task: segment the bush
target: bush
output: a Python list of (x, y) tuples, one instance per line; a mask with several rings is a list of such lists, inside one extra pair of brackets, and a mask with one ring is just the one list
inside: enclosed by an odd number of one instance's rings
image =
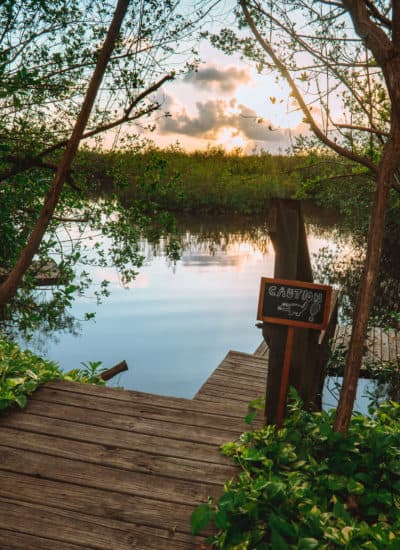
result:
[(243, 550), (332, 548), (365, 549), (399, 548), (400, 530), (400, 403), (388, 403), (381, 405), (371, 418), (359, 415), (353, 417), (348, 435), (343, 435), (332, 431), (334, 412), (311, 413), (303, 411), (296, 397), (291, 403), (282, 429), (276, 430), (274, 426), (266, 426), (260, 430), (244, 433), (238, 442), (231, 442), (222, 447), (223, 453), (232, 457), (242, 470), (237, 479), (226, 483), (223, 494), (216, 503), (203, 504), (195, 510), (192, 516), (192, 531), (197, 534), (211, 519), (220, 531), (208, 541), (218, 548)]
[(104, 383), (100, 376), (101, 372), (99, 368), (101, 363), (97, 362), (83, 364), (83, 368), (77, 369), (64, 373), (58, 364), (54, 362), (40, 358), (28, 350), (22, 351), (17, 344), (6, 340), (0, 334), (0, 410), (8, 407), (13, 404), (18, 404), (21, 408), (25, 407), (27, 401), (27, 397), (31, 394), (42, 384), (51, 380), (60, 379), (88, 383), (99, 384), (103, 385)]

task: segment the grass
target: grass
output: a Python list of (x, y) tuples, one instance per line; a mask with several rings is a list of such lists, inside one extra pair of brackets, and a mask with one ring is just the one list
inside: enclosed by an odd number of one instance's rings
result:
[(156, 174), (157, 202), (163, 207), (176, 211), (187, 213), (230, 213), (253, 214), (263, 212), (272, 198), (290, 198), (295, 196), (300, 180), (294, 168), (299, 164), (299, 158), (292, 156), (275, 156), (265, 153), (254, 155), (243, 155), (238, 151), (229, 153), (220, 148), (210, 148), (205, 151), (186, 152), (176, 147), (163, 150), (153, 147), (139, 153), (132, 151), (120, 151), (97, 153), (85, 151), (77, 162), (77, 169), (86, 174), (90, 181), (99, 183), (103, 190), (123, 189), (122, 193), (127, 201), (136, 197), (144, 180), (151, 180), (152, 174)]

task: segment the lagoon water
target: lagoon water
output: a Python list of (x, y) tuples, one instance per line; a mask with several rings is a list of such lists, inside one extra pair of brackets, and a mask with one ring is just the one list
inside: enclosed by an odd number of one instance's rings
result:
[[(95, 321), (83, 322), (78, 336), (62, 332), (47, 343), (42, 353), (61, 364), (64, 370), (79, 367), (81, 362), (100, 361), (108, 368), (125, 358), (130, 370), (112, 380), (110, 384), (152, 393), (191, 398), (224, 357), (230, 349), (252, 354), (261, 341), (261, 332), (255, 327), (260, 277), (273, 275), (274, 252), (262, 221), (231, 222), (221, 218), (205, 222), (181, 221), (182, 256), (174, 265), (165, 256), (163, 244), (153, 247), (143, 241), (143, 251), (147, 259), (138, 276), (127, 288), (123, 287), (116, 272), (111, 269), (94, 269), (92, 274), (96, 283), (106, 278), (111, 279), (110, 295), (99, 308), (94, 306), (94, 300), (87, 296), (76, 301), (72, 312), (79, 320), (87, 312), (96, 311)], [(321, 247), (334, 246), (333, 230), (310, 223), (307, 227), (310, 252), (315, 255)], [(335, 405), (328, 392), (324, 399), (327, 405)], [(356, 408), (366, 409), (361, 401)]]

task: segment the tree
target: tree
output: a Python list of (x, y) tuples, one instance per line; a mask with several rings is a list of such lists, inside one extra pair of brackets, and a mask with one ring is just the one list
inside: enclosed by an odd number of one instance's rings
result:
[(373, 177), (375, 189), (369, 227), (366, 254), (354, 315), (352, 335), (348, 353), (344, 379), (334, 426), (336, 431), (347, 432), (355, 398), (369, 316), (374, 295), (384, 232), (385, 214), (391, 189), (400, 190), (398, 175), (400, 156), (400, 43), (400, 2), (361, 0), (295, 0), (282, 3), (253, 0), (239, 0), (236, 15), (239, 25), (238, 34), (227, 28), (211, 39), (228, 53), (240, 50), (244, 56), (256, 61), (259, 70), (277, 71), (279, 75), (289, 86), (294, 108), (302, 110), (305, 122), (324, 148), (334, 154), (342, 156), (359, 165), (358, 173), (366, 172)]
[[(58, 237), (56, 233), (60, 222), (76, 219), (96, 230), (100, 229), (120, 244), (120, 252), (114, 256), (127, 277), (134, 275), (134, 270), (125, 269), (125, 264), (140, 265), (141, 257), (136, 248), (139, 230), (149, 224), (149, 212), (141, 212), (137, 204), (125, 209), (115, 196), (98, 206), (93, 202), (93, 185), (87, 184), (71, 165), (77, 148), (82, 139), (96, 140), (107, 133), (122, 126), (135, 128), (134, 123), (149, 124), (149, 116), (161, 107), (161, 103), (154, 95), (166, 82), (174, 78), (177, 72), (173, 67), (183, 70), (193, 65), (184, 63), (195, 54), (187, 44), (208, 6), (201, 10), (186, 8), (186, 16), (179, 12), (177, 2), (148, 0), (127, 3), (125, 20), (117, 31), (112, 50), (99, 83), (98, 93), (93, 95), (92, 106), (84, 103), (90, 76), (102, 56), (100, 47), (114, 12), (114, 2), (81, 0), (22, 1), (7, 0), (0, 5), (0, 197), (2, 203), (0, 261), (2, 279), (0, 286), (0, 310), (18, 297), (23, 287), (32, 292), (32, 260), (36, 259), (36, 268), (44, 267), (54, 252)], [(73, 251), (62, 262), (65, 284), (64, 303), (69, 301), (71, 289), (82, 288), (74, 284), (70, 264), (79, 252)], [(77, 131), (75, 122), (82, 114), (81, 104), (86, 112)]]

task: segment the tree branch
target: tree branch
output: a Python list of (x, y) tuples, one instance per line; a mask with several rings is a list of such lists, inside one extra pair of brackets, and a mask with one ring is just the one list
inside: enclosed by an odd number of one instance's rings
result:
[(296, 100), (305, 117), (305, 120), (310, 126), (315, 135), (327, 146), (337, 153), (365, 166), (376, 174), (378, 168), (376, 164), (366, 157), (357, 154), (341, 146), (328, 138), (320, 128), (311, 114), (310, 110), (305, 102), (301, 93), (285, 65), (277, 55), (269, 42), (261, 36), (252, 17), (249, 12), (247, 6), (247, 0), (238, 0), (241, 6), (247, 22), (250, 28), (260, 45), (267, 53), (282, 76), (288, 83), (291, 89), (292, 95)]
[(392, 27), (392, 23), (391, 20), (382, 14), (377, 8), (373, 1), (369, 0), (364, 0), (365, 3), (367, 7), (370, 12), (371, 16), (380, 21), (383, 25), (389, 29), (393, 28)]
[[(317, 59), (322, 63), (321, 67), (325, 69), (328, 67), (336, 77), (351, 93), (361, 108), (368, 118), (372, 127), (376, 127), (370, 118), (370, 114), (366, 107), (365, 102), (356, 91), (352, 85), (347, 79), (342, 72), (341, 72), (336, 68), (340, 66), (351, 67), (366, 67), (365, 63), (353, 63), (345, 65), (341, 63), (336, 63), (333, 65), (329, 59), (311, 48), (307, 42), (303, 40), (302, 35), (297, 34), (285, 25), (277, 18), (270, 13), (266, 13), (264, 9), (258, 4), (255, 7), (258, 11), (267, 17), (277, 25), (281, 30), (285, 32), (302, 47), (313, 57)], [(298, 69), (303, 71), (313, 67), (302, 67), (301, 69)]]
[(392, 49), (392, 44), (386, 33), (377, 25), (369, 17), (366, 5), (363, 0), (343, 0), (343, 4), (346, 8), (350, 15), (355, 29), (357, 33), (361, 38), (366, 46), (371, 50), (378, 64), (385, 70), (384, 68), (391, 55)]
[[(123, 116), (107, 124), (101, 125), (91, 130), (86, 132), (81, 136), (81, 140), (89, 138), (121, 125), (138, 119), (158, 109), (160, 105), (156, 103), (151, 104), (131, 114), (134, 108), (149, 95), (157, 90), (166, 82), (175, 79), (175, 73), (169, 73), (153, 84), (134, 98), (124, 112)], [(7, 180), (7, 179), (33, 167), (48, 168), (57, 171), (57, 165), (43, 160), (44, 157), (67, 145), (68, 140), (62, 140), (44, 150), (36, 156), (22, 159), (14, 155), (3, 158), (7, 162), (14, 164), (14, 166), (0, 174), (0, 182)]]
[(39, 217), (33, 230), (15, 265), (4, 282), (0, 286), (0, 306), (4, 305), (14, 296), (40, 245), (57, 206), (66, 178), (79, 145), (84, 130), (89, 118), (100, 86), (109, 60), (120, 32), (121, 26), (129, 6), (129, 0), (118, 0), (116, 8), (104, 42), (97, 57), (97, 63), (89, 84), (77, 119), (52, 184), (46, 195)]
[[(97, 135), (103, 132), (114, 128), (124, 123), (133, 121), (159, 108), (159, 104), (158, 103), (150, 105), (147, 109), (145, 108), (130, 116), (130, 114), (137, 105), (150, 94), (158, 90), (166, 81), (173, 80), (175, 77), (175, 73), (169, 73), (163, 77), (158, 81), (150, 86), (133, 99), (129, 106), (125, 110), (124, 115), (117, 119), (107, 124), (99, 126), (83, 134), (81, 140)], [(63, 140), (50, 147), (40, 153), (38, 157), (43, 157), (65, 146), (68, 142), (67, 140)]]
[(367, 132), (386, 137), (389, 137), (390, 133), (389, 132), (366, 126), (341, 123), (334, 123), (337, 128), (340, 128), (356, 130)]

